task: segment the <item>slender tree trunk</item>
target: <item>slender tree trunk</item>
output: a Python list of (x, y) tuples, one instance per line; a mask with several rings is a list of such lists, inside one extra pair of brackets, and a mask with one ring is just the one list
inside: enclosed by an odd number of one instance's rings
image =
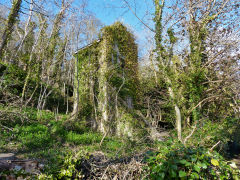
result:
[(22, 47), (23, 44), (25, 39), (27, 36), (29, 32), (28, 28), (32, 17), (33, 7), (33, 0), (31, 0), (30, 5), (29, 12), (29, 16), (25, 26), (24, 33), (24, 34), (21, 41), (16, 53), (15, 54), (13, 58), (14, 60), (15, 58)]
[[(182, 123), (181, 117), (181, 113), (180, 109), (176, 103), (174, 103), (174, 106), (176, 118), (176, 128), (178, 137), (178, 141), (179, 139), (181, 142), (182, 138), (182, 127), (181, 123)], [(174, 102), (175, 98), (173, 91), (171, 87), (168, 88), (168, 89), (170, 96), (173, 100)]]
[(11, 10), (7, 20), (5, 28), (3, 32), (2, 39), (2, 41), (0, 45), (0, 59), (1, 59), (3, 55), (3, 51), (6, 46), (8, 42), (9, 37), (10, 37), (13, 30), (13, 28), (19, 14), (20, 8), (22, 1), (23, 0), (13, 0), (13, 2)]

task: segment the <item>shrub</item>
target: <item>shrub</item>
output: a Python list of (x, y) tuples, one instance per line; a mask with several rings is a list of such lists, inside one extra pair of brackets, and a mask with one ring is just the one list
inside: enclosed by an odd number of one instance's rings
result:
[(81, 179), (84, 177), (81, 172), (82, 171), (82, 167), (83, 159), (82, 153), (81, 151), (74, 155), (70, 152), (67, 154), (63, 160), (56, 169), (52, 170), (52, 169), (47, 173), (42, 173), (38, 175), (38, 179), (40, 180), (51, 179)]
[(216, 152), (210, 152), (205, 149), (200, 147), (196, 148), (192, 147), (185, 147), (181, 146), (177, 148), (166, 148), (161, 152), (152, 154), (148, 157), (147, 161), (148, 165), (147, 169), (149, 170), (149, 178), (152, 179), (212, 179), (238, 179), (240, 172), (236, 168), (235, 164), (230, 164), (224, 160), (222, 156)]

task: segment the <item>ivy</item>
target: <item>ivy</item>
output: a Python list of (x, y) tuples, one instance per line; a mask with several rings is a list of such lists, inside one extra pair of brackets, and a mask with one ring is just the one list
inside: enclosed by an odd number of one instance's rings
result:
[[(138, 96), (138, 86), (139, 82), (138, 77), (138, 49), (133, 35), (121, 22), (117, 22), (112, 25), (105, 27), (101, 30), (99, 40), (92, 43), (86, 47), (81, 49), (77, 54), (78, 62), (78, 80), (80, 85), (78, 89), (80, 105), (80, 115), (85, 115), (81, 119), (91, 116), (91, 113), (81, 113), (83, 111), (91, 112), (89, 106), (93, 109), (93, 103), (90, 97), (91, 88), (94, 88), (94, 96), (98, 99), (96, 103), (100, 120), (101, 119), (102, 113), (105, 112), (113, 114), (114, 118), (119, 118), (114, 115), (115, 104), (114, 106), (116, 93), (118, 92), (118, 97), (124, 99), (131, 96), (136, 103)], [(110, 126), (111, 122), (104, 122), (104, 126)], [(94, 81), (94, 87), (90, 87), (90, 81)], [(107, 97), (108, 104), (104, 106)]]
[(151, 153), (147, 160), (148, 165), (147, 168), (149, 171), (149, 179), (163, 179), (161, 180), (168, 179), (238, 179), (240, 172), (237, 168), (230, 164), (226, 161), (224, 159), (221, 155), (216, 152), (210, 152), (204, 148), (200, 147), (197, 148), (193, 147), (184, 147), (180, 145), (175, 147), (174, 146), (169, 148), (167, 147), (162, 149), (161, 152)]

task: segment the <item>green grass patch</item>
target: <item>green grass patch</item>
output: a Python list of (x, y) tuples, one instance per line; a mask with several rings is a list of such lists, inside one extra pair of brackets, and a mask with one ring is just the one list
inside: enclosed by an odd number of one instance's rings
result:
[(83, 144), (84, 145), (92, 144), (96, 143), (100, 143), (101, 139), (102, 139), (102, 135), (99, 133), (87, 132), (83, 134), (78, 134), (74, 132), (73, 133), (72, 131), (67, 134), (67, 142), (73, 143), (77, 145)]
[(48, 133), (48, 129), (46, 126), (39, 124), (32, 124), (34, 125), (20, 127), (16, 126), (14, 129), (14, 130), (16, 133), (16, 140), (21, 143), (20, 144), (22, 147), (23, 148), (31, 149), (44, 148), (51, 146), (53, 139), (52, 140), (49, 131)]

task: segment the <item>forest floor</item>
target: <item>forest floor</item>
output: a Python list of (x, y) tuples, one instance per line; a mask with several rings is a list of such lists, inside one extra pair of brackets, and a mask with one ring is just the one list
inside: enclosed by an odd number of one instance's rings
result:
[(15, 108), (17, 107), (7, 108), (1, 106), (0, 109), (1, 128), (0, 135), (0, 153), (13, 153), (15, 160), (27, 160), (36, 161), (44, 166), (44, 171), (52, 173), (57, 172), (62, 168), (62, 164), (66, 159), (66, 157), (75, 156), (86, 159), (84, 167), (83, 168), (87, 177), (91, 173), (88, 169), (89, 163), (94, 164), (95, 172), (100, 172), (110, 166), (117, 166), (120, 164), (128, 164), (134, 162), (136, 163), (142, 161), (142, 154), (150, 150), (156, 149), (156, 144), (151, 142), (147, 143), (142, 139), (135, 141), (128, 139), (122, 139), (115, 137), (105, 137), (99, 133), (94, 132), (81, 126), (81, 123), (78, 124), (78, 128), (72, 129), (68, 129), (69, 127), (65, 125), (68, 118), (68, 115), (63, 114), (57, 115), (49, 111), (42, 111), (40, 116), (36, 109), (29, 108), (23, 109)]
[[(34, 108), (25, 108), (0, 106), (0, 154), (9, 153), (14, 153), (14, 159), (8, 159), (14, 167), (25, 166), (38, 171), (35, 173), (53, 174), (57, 176), (66, 175), (67, 171), (71, 172), (72, 167), (77, 167), (84, 177), (83, 179), (89, 179), (89, 177), (97, 179), (114, 179), (116, 173), (118, 178), (127, 179), (135, 178), (143, 172), (146, 165), (145, 159), (149, 153), (158, 151), (167, 147), (160, 142), (155, 142), (145, 139), (133, 140), (107, 136), (106, 137), (99, 133), (90, 131), (82, 121), (76, 122), (69, 121), (69, 115), (63, 114), (55, 114), (50, 111), (38, 111)], [(240, 169), (240, 157), (235, 155), (233, 160)], [(2, 166), (6, 165), (5, 161), (0, 161), (0, 171)], [(72, 123), (75, 123), (73, 128)], [(142, 136), (146, 138), (147, 136)], [(0, 173), (1, 178), (1, 170)]]

